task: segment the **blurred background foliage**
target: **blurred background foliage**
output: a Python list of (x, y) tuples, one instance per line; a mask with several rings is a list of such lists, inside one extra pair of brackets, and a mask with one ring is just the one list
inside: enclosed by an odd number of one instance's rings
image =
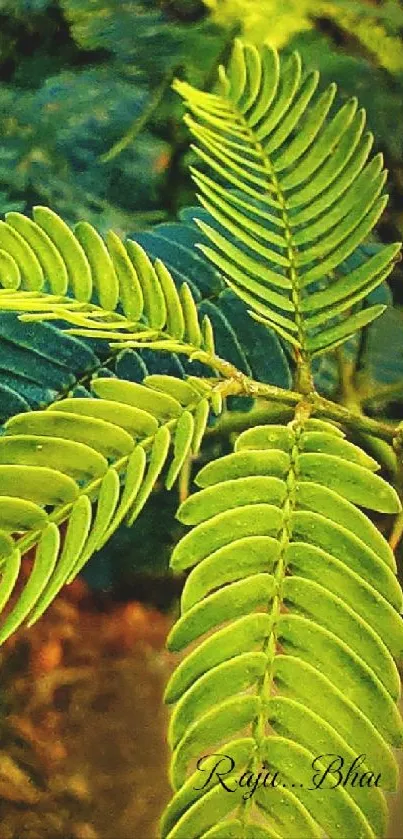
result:
[[(235, 34), (257, 44), (265, 40), (285, 51), (300, 50), (305, 66), (320, 69), (322, 86), (337, 81), (339, 103), (355, 95), (366, 109), (368, 126), (375, 134), (375, 148), (383, 152), (388, 167), (391, 200), (378, 231), (383, 242), (399, 240), (403, 234), (403, 8), (397, 0), (165, 0), (0, 0), (0, 211), (17, 210), (28, 213), (35, 204), (47, 204), (71, 223), (84, 218), (103, 232), (111, 227), (123, 236), (134, 235), (152, 256), (162, 256), (179, 282), (187, 279), (198, 296), (201, 310), (217, 320), (223, 354), (228, 350), (236, 364), (257, 377), (289, 387), (289, 367), (279, 340), (268, 334), (251, 337), (249, 319), (202, 256), (191, 248), (200, 237), (192, 221), (196, 211), (185, 209), (196, 202), (187, 167), (193, 158), (179, 100), (170, 87), (175, 75), (209, 90), (219, 64), (226, 61)], [(388, 287), (381, 288), (381, 302), (394, 303), (394, 308), (336, 355), (321, 358), (316, 367), (316, 384), (324, 394), (395, 421), (403, 416), (403, 374), (402, 273), (398, 266)], [(85, 575), (94, 588), (138, 596), (140, 575), (157, 577), (166, 566), (170, 547), (180, 533), (173, 517), (177, 499), (157, 494), (132, 533), (123, 528), (89, 566)], [(204, 457), (222, 452), (228, 444), (227, 419), (210, 430)], [(377, 451), (389, 476), (397, 469), (392, 451)], [(145, 589), (144, 598), (165, 605), (157, 583)], [(137, 359), (129, 363), (149, 372), (152, 360)], [(237, 402), (233, 402), (232, 428), (242, 421)], [(167, 601), (173, 593), (166, 587)]]
[[(336, 80), (342, 99), (356, 94), (368, 112), (368, 123), (390, 167), (392, 187), (398, 194), (402, 179), (403, 137), (403, 10), (396, 0), (381, 2), (338, 0), (113, 0), (0, 0), (0, 150), (1, 210), (16, 206), (28, 211), (35, 202), (48, 203), (69, 221), (86, 218), (103, 230), (111, 226), (127, 233), (163, 218), (174, 218), (179, 208), (190, 202), (192, 191), (186, 169), (189, 157), (187, 132), (181, 124), (181, 104), (169, 87), (174, 74), (209, 89), (219, 63), (226, 59), (234, 35), (240, 34), (255, 44), (267, 40), (280, 49), (299, 49), (307, 66), (315, 65), (322, 72), (323, 84)], [(401, 226), (397, 200), (390, 208), (391, 224)]]

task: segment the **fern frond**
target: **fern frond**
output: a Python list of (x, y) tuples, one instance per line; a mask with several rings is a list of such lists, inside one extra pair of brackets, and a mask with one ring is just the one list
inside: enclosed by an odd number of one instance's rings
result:
[(144, 233), (136, 234), (136, 239), (152, 259), (160, 259), (168, 269), (178, 288), (186, 281), (196, 302), (200, 318), (207, 314), (214, 330), (214, 341), (216, 353), (230, 362), (247, 375), (251, 375), (258, 380), (290, 388), (292, 380), (287, 357), (275, 333), (258, 324), (251, 322), (245, 304), (227, 288), (219, 272), (195, 246), (200, 242), (200, 231), (194, 220), (201, 213), (206, 220), (214, 221), (207, 212), (198, 207), (187, 207), (180, 212), (180, 222), (161, 224)]
[[(0, 642), (4, 641), (26, 619), (30, 625), (38, 619), (65, 583), (73, 579), (94, 552), (102, 547), (123, 520), (131, 525), (142, 509), (164, 467), (170, 463), (164, 479), (166, 487), (172, 487), (187, 456), (197, 453), (208, 418), (213, 389), (206, 384), (201, 388), (171, 376), (147, 376), (142, 384), (107, 377), (93, 380), (92, 389), (95, 398), (67, 398), (51, 405), (47, 410), (18, 414), (6, 423), (0, 441), (0, 558), (2, 569), (0, 588), (0, 603), (4, 606), (10, 597), (19, 575), (21, 557), (29, 548), (36, 547), (33, 569), (22, 593), (0, 629)], [(68, 523), (62, 543), (58, 527), (63, 522)]]
[[(119, 350), (134, 345), (141, 353), (150, 346), (167, 354), (172, 360), (172, 365), (160, 363), (152, 372), (166, 371), (185, 376), (174, 352), (182, 352), (191, 359), (194, 353), (214, 350), (214, 334), (206, 312), (198, 311), (192, 294), (183, 282), (178, 291), (170, 274), (159, 259), (153, 266), (143, 249), (135, 242), (122, 243), (114, 233), (108, 233), (107, 245), (92, 226), (83, 222), (77, 224), (74, 233), (55, 213), (44, 207), (35, 207), (34, 221), (16, 212), (7, 213), (7, 222), (0, 222), (0, 243), (3, 256), (0, 262), (0, 282), (4, 287), (0, 292), (0, 333), (2, 361), (0, 375), (1, 421), (21, 411), (45, 407), (71, 391), (80, 393), (79, 381), (89, 382), (115, 356), (119, 367)], [(138, 356), (139, 369), (132, 371), (135, 379), (142, 381), (148, 368)], [(198, 373), (208, 371), (199, 366)], [(203, 331), (198, 324), (204, 319)], [(55, 321), (56, 326), (42, 321)], [(114, 345), (111, 353), (107, 343)], [(87, 340), (92, 339), (91, 348)]]
[[(227, 71), (220, 67), (218, 91), (213, 94), (202, 92), (179, 80), (173, 84), (190, 111), (185, 120), (197, 143), (193, 148), (206, 168), (214, 172), (214, 179), (203, 170), (192, 169), (201, 202), (214, 219), (214, 224), (196, 221), (211, 244), (199, 246), (224, 275), (228, 285), (250, 308), (251, 316), (273, 329), (298, 352), (313, 356), (334, 348), (383, 312), (383, 306), (373, 306), (357, 311), (357, 305), (389, 275), (399, 251), (398, 243), (381, 248), (371, 259), (361, 261), (358, 247), (365, 241), (383, 211), (387, 200), (383, 192), (386, 176), (380, 154), (369, 160), (373, 135), (364, 131), (365, 116), (353, 99), (329, 117), (337, 88), (334, 84), (318, 96), (318, 73), (303, 74), (299, 54), (280, 61), (276, 52), (266, 45), (260, 53), (252, 46), (236, 41)], [(334, 277), (334, 272), (352, 255), (357, 257), (357, 267), (344, 277)]]
[[(191, 290), (199, 312), (208, 314), (214, 329), (214, 339), (217, 354), (234, 364), (238, 369), (257, 380), (286, 387), (292, 387), (292, 364), (275, 332), (251, 320), (244, 302), (226, 287), (219, 273), (208, 259), (195, 246), (202, 243), (207, 245), (208, 241), (197, 226), (197, 218), (212, 226), (215, 219), (202, 207), (188, 207), (181, 211), (179, 223), (164, 223), (144, 233), (136, 234), (136, 239), (153, 260), (160, 258), (169, 270), (177, 286), (186, 281)], [(319, 392), (329, 397), (338, 393), (339, 367), (333, 353), (318, 357), (313, 367), (314, 383)], [(340, 280), (346, 282), (346, 277), (356, 269), (359, 264), (375, 256), (383, 247), (375, 242), (362, 247), (335, 270), (333, 278), (334, 285)], [(355, 334), (343, 348), (352, 362), (360, 351), (361, 340), (365, 347), (372, 327), (361, 335)], [(391, 295), (386, 281), (365, 299), (364, 305), (368, 306), (374, 303), (391, 305)], [(245, 405), (245, 401), (238, 400), (238, 409)], [(238, 241), (239, 248), (243, 248), (242, 242)], [(386, 312), (382, 319), (385, 323)]]
[[(338, 429), (324, 421), (296, 419), (286, 426), (261, 426), (241, 433), (234, 453), (206, 465), (195, 479), (201, 490), (181, 504), (178, 516), (182, 523), (193, 526), (173, 551), (172, 566), (176, 571), (190, 570), (181, 600), (181, 615), (168, 638), (169, 649), (177, 651), (193, 646), (169, 681), (165, 699), (175, 705), (168, 734), (173, 751), (171, 776), (175, 793), (162, 821), (164, 839), (191, 839), (195, 837), (319, 837), (325, 834), (330, 839), (385, 836), (385, 790), (395, 788), (397, 768), (392, 748), (403, 743), (403, 728), (396, 706), (401, 684), (394, 660), (403, 652), (403, 627), (399, 614), (403, 600), (390, 547), (360, 507), (393, 514), (401, 508), (396, 492), (377, 475), (378, 463), (347, 441)], [(339, 756), (344, 775), (360, 755), (359, 776), (368, 773), (363, 784), (337, 783), (337, 764), (325, 775), (332, 758)]]
[[(124, 245), (115, 233), (109, 232), (106, 243), (88, 222), (77, 223), (74, 234), (61, 218), (47, 207), (34, 207), (34, 221), (18, 213), (7, 213), (7, 222), (0, 222), (0, 244), (7, 259), (4, 283), (6, 287), (0, 293), (0, 310), (22, 312), (21, 321), (57, 320), (71, 324), (68, 334), (81, 337), (107, 340), (116, 350), (124, 346), (147, 347), (190, 355), (205, 348), (206, 342), (200, 327), (196, 303), (188, 286), (184, 282), (178, 292), (169, 272), (159, 259), (153, 265), (144, 250), (137, 242), (130, 240)], [(208, 343), (212, 348), (212, 335), (210, 331)]]

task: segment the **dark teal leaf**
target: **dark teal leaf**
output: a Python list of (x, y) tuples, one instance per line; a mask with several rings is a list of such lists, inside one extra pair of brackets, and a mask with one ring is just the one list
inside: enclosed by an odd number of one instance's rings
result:
[(251, 369), (253, 377), (258, 380), (285, 388), (291, 388), (292, 382), (290, 370), (285, 353), (281, 344), (275, 333), (257, 322), (253, 322), (247, 312), (246, 307), (238, 297), (230, 290), (226, 289), (219, 297), (217, 305), (226, 317), (236, 334)]
[(29, 403), (15, 391), (5, 385), (0, 383), (0, 421), (4, 422), (9, 418), (14, 415), (21, 412), (29, 411), (30, 407)]
[(128, 350), (124, 350), (117, 356), (115, 366), (115, 371), (118, 378), (126, 379), (126, 380), (140, 383), (147, 374), (148, 376), (148, 371), (146, 366), (139, 353), (129, 349)]

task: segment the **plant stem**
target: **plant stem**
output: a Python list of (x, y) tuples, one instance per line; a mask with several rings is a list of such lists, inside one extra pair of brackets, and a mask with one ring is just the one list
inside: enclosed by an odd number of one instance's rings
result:
[[(130, 338), (130, 331), (126, 338), (119, 330), (118, 341), (108, 343), (112, 352), (128, 348), (156, 350), (187, 355), (191, 361), (196, 359), (222, 377), (213, 383), (222, 396), (241, 395), (264, 399), (271, 402), (295, 407), (301, 402), (310, 407), (311, 413), (319, 415), (353, 429), (379, 438), (393, 444), (399, 436), (403, 442), (403, 430), (390, 423), (380, 421), (360, 414), (356, 407), (351, 408), (331, 401), (321, 396), (315, 390), (308, 393), (284, 389), (280, 387), (256, 381), (244, 374), (231, 363), (214, 354), (177, 339), (161, 331), (157, 340), (134, 340)], [(21, 309), (20, 295), (13, 295), (10, 299), (0, 298), (0, 309), (6, 308), (12, 310)], [(39, 295), (35, 302), (35, 311), (39, 311), (39, 304), (43, 301), (43, 307), (48, 306), (46, 299), (49, 295)], [(67, 309), (59, 308), (58, 315), (67, 321), (72, 317)], [(87, 304), (86, 316), (90, 319), (91, 313), (99, 311), (99, 307)], [(87, 329), (86, 335), (91, 338), (91, 328), (99, 329), (99, 322), (95, 320)], [(134, 329), (137, 325), (127, 319), (127, 330)], [(29, 301), (24, 310), (26, 315), (32, 309)], [(42, 314), (42, 319), (46, 320), (48, 316), (45, 310)], [(76, 334), (76, 329), (69, 329), (69, 334)], [(108, 328), (108, 320), (104, 325)]]
[(260, 400), (248, 411), (238, 411), (224, 412), (214, 426), (206, 428), (205, 437), (227, 437), (231, 434), (240, 432), (260, 424), (270, 424), (287, 422), (293, 418), (294, 410), (290, 405), (271, 404), (264, 400)]
[(227, 393), (252, 396), (259, 397), (275, 402), (279, 402), (285, 405), (296, 405), (303, 400), (310, 403), (312, 407), (312, 414), (316, 414), (356, 430), (375, 436), (392, 444), (396, 434), (396, 427), (390, 424), (373, 419), (357, 413), (342, 405), (333, 402), (315, 393), (307, 395), (292, 391), (283, 390), (275, 386), (267, 385), (243, 377), (247, 380), (242, 383), (236, 381), (229, 392), (227, 388)]
[(264, 399), (272, 402), (295, 407), (302, 401), (311, 406), (311, 413), (319, 415), (348, 427), (374, 436), (393, 444), (397, 431), (396, 426), (370, 418), (339, 404), (333, 402), (321, 396), (317, 392), (305, 393), (283, 389), (277, 386), (256, 381), (241, 372), (232, 364), (217, 356), (183, 343), (167, 340), (145, 343), (130, 341), (115, 346), (121, 349), (125, 346), (138, 348), (144, 346), (150, 349), (165, 350), (185, 354), (193, 360), (198, 360), (219, 374), (222, 378), (216, 385), (223, 397), (231, 395), (241, 395)]
[(133, 122), (126, 133), (105, 153), (99, 157), (100, 162), (104, 164), (114, 159), (131, 144), (145, 127), (157, 109), (162, 100), (165, 93), (168, 88), (177, 69), (175, 68), (165, 75), (161, 82), (153, 92), (147, 104), (142, 112)]

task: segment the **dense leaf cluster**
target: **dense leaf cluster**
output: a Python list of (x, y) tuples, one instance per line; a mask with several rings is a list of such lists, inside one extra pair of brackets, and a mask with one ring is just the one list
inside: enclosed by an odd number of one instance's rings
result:
[[(167, 639), (171, 651), (189, 650), (168, 683), (166, 698), (174, 707), (169, 732), (173, 796), (161, 823), (166, 839), (290, 839), (294, 836), (374, 839), (386, 835), (387, 813), (384, 791), (396, 789), (397, 768), (392, 749), (403, 744), (403, 727), (397, 708), (400, 685), (396, 663), (403, 653), (402, 597), (393, 550), (367, 513), (402, 516), (398, 492), (379, 473), (382, 460), (394, 477), (397, 456), (384, 440), (400, 445), (399, 429), (359, 416), (365, 399), (391, 397), (396, 382), (370, 329), (391, 302), (386, 283), (400, 252), (400, 244), (381, 245), (370, 236), (387, 203), (382, 154), (371, 155), (373, 139), (355, 99), (339, 105), (334, 84), (321, 91), (317, 71), (304, 74), (299, 53), (281, 55), (266, 44), (260, 49), (236, 39), (227, 68), (219, 67), (217, 84), (210, 92), (177, 79), (174, 86), (187, 105), (186, 123), (195, 140), (191, 172), (202, 208), (183, 209), (180, 222), (162, 224), (124, 241), (113, 231), (102, 237), (86, 219), (71, 227), (47, 206), (35, 206), (31, 218), (11, 208), (0, 225), (0, 336), (2, 355), (0, 398), (4, 421), (0, 437), (0, 607), (6, 606), (19, 582), (22, 556), (32, 548), (33, 568), (0, 629), (2, 642), (24, 622), (33, 625), (58, 593), (125, 522), (130, 528), (159, 482), (169, 491), (179, 480), (181, 503), (177, 517), (188, 530), (172, 550), (171, 569), (186, 576), (179, 618)], [(326, 774), (324, 755), (331, 753), (347, 764), (360, 754), (366, 783), (308, 787), (313, 767)], [(198, 490), (188, 497), (192, 462), (199, 457), (204, 437), (226, 425), (230, 452), (217, 451), (193, 478)], [(282, 778), (281, 789), (252, 782), (261, 767)], [(213, 766), (220, 755), (231, 763), (223, 786)], [(346, 409), (320, 395), (340, 389)], [(363, 377), (362, 390), (351, 388), (353, 371)], [(354, 442), (341, 429), (343, 423), (352, 430)], [(200, 787), (200, 769), (210, 774)], [(370, 384), (382, 377), (385, 390)], [(231, 411), (242, 404), (241, 420)]]
[[(299, 49), (307, 66), (321, 70), (322, 88), (332, 81), (339, 83), (338, 103), (357, 93), (367, 112), (368, 126), (375, 131), (377, 146), (386, 151), (392, 179), (392, 214), (384, 217), (386, 239), (394, 241), (400, 221), (393, 202), (400, 179), (403, 124), (398, 38), (402, 25), (401, 9), (395, 0), (374, 4), (337, 1), (332, 3), (224, 2), (179, 0), (115, 2), (111, 0), (3, 0), (0, 4), (1, 27), (0, 140), (0, 207), (3, 212), (29, 210), (37, 203), (50, 205), (70, 223), (84, 218), (104, 233), (111, 228), (134, 235), (153, 258), (159, 257), (167, 264), (177, 285), (187, 281), (201, 314), (206, 312), (214, 325), (217, 351), (256, 379), (287, 387), (294, 372), (293, 359), (275, 335), (256, 324), (254, 334), (246, 312), (247, 306), (228, 289), (194, 243), (204, 239), (192, 221), (195, 216), (211, 226), (215, 224), (207, 210), (182, 210), (182, 221), (155, 227), (152, 232), (136, 233), (194, 201), (184, 163), (193, 159), (187, 150), (186, 132), (180, 125), (180, 100), (169, 91), (172, 75), (207, 89), (211, 84), (217, 63), (225, 57), (234, 31), (243, 30), (255, 42), (269, 36), (272, 44)], [(49, 377), (39, 370), (38, 353), (20, 335), (14, 314), (2, 320), (0, 387), (3, 419), (22, 409), (42, 407), (74, 385), (88, 391), (80, 381), (100, 370), (116, 373), (116, 361), (109, 363), (106, 344), (64, 336), (63, 341), (69, 343), (69, 375), (54, 363), (57, 326), (47, 326)], [(401, 395), (398, 388), (379, 403), (371, 395), (383, 378), (384, 367), (403, 365), (403, 352), (390, 354), (390, 343), (384, 340), (381, 358), (377, 336), (388, 328), (380, 325), (356, 334), (342, 349), (347, 363), (358, 370), (354, 383), (362, 388), (358, 398), (371, 408), (399, 416)], [(188, 361), (140, 350), (124, 352), (126, 375), (140, 382), (147, 372), (184, 375)], [(324, 354), (313, 361), (314, 380), (321, 393), (337, 398), (340, 387), (340, 365), (334, 354)], [(387, 284), (366, 299), (374, 305), (391, 302)], [(229, 397), (226, 405), (236, 411), (252, 407), (252, 399)], [(377, 25), (376, 43), (367, 41)], [(357, 14), (363, 26), (357, 32)], [(386, 452), (388, 468), (394, 464)], [(339, 270), (349, 272), (350, 262)]]

